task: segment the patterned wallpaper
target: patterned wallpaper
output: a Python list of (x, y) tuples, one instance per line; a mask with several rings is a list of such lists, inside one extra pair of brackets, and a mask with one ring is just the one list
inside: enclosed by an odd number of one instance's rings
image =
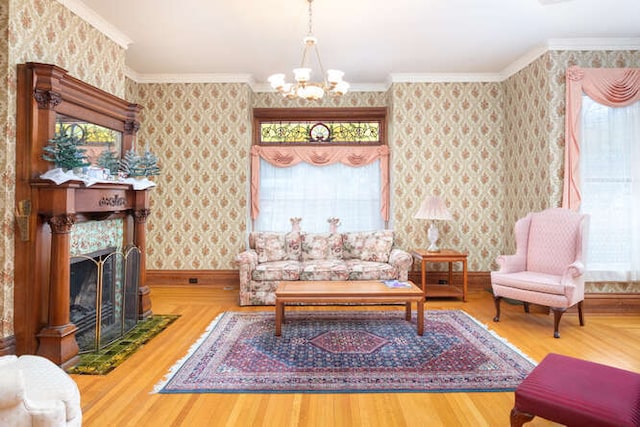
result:
[(209, 84), (203, 83), (143, 84), (137, 85), (130, 81), (127, 91), (135, 96), (131, 100), (142, 105), (141, 127), (137, 140), (138, 150), (147, 145), (159, 158), (162, 174), (153, 180), (158, 184), (151, 192), (151, 214), (147, 221), (147, 268), (177, 270), (234, 269), (233, 259), (244, 245), (247, 216), (247, 186), (249, 169), (251, 89), (245, 84)]
[[(424, 197), (431, 194), (440, 195), (445, 201), (454, 219), (440, 224), (440, 246), (469, 252), (468, 265), (469, 271), (488, 271), (501, 248), (503, 216), (503, 168), (502, 151), (503, 129), (503, 90), (500, 83), (404, 83), (393, 85), (390, 93), (392, 132), (390, 147), (392, 168), (392, 209), (398, 244), (405, 248), (427, 247), (427, 222), (412, 218)], [(442, 266), (435, 263), (434, 269)]]
[(124, 96), (125, 83), (124, 74), (124, 50), (55, 0), (0, 0), (0, 29), (7, 30), (8, 37), (0, 42), (0, 63), (2, 67), (0, 93), (3, 97), (0, 106), (5, 133), (0, 152), (0, 163), (3, 169), (0, 206), (3, 206), (0, 231), (0, 239), (3, 245), (0, 255), (2, 270), (0, 278), (0, 337), (13, 335), (13, 330), (14, 220), (13, 212), (15, 188), (15, 147), (16, 81), (16, 64), (32, 61), (56, 64), (67, 70), (74, 76), (117, 96)]
[(556, 170), (554, 160), (558, 155), (562, 158), (562, 151), (553, 142), (553, 135), (557, 135), (557, 127), (563, 127), (562, 120), (553, 120), (550, 116), (551, 105), (546, 100), (551, 99), (548, 73), (545, 67), (545, 55), (503, 82), (505, 96), (504, 115), (505, 124), (503, 145), (504, 155), (504, 214), (503, 231), (504, 235), (503, 246), (506, 253), (515, 253), (515, 242), (513, 238), (513, 228), (517, 220), (532, 211), (537, 211), (553, 206), (559, 206), (561, 193), (552, 190), (558, 183), (557, 179), (552, 183), (553, 170)]
[[(151, 195), (152, 214), (148, 221), (148, 269), (235, 269), (234, 257), (244, 246), (247, 227), (248, 157), (251, 140), (251, 108), (256, 107), (307, 107), (306, 103), (284, 100), (276, 94), (253, 93), (246, 84), (138, 84), (124, 78), (124, 50), (54, 0), (0, 0), (0, 29), (8, 31), (8, 39), (0, 41), (0, 94), (6, 102), (0, 103), (0, 113), (6, 129), (0, 156), (3, 171), (0, 206), (4, 206), (1, 229), (0, 336), (10, 336), (13, 328), (13, 216), (15, 176), (15, 64), (30, 61), (54, 63), (70, 71), (72, 75), (109, 92), (144, 106), (138, 147), (147, 144), (159, 156), (163, 170)], [(317, 107), (349, 107), (388, 106), (392, 171), (392, 226), (396, 231), (399, 245), (408, 248), (426, 245), (426, 225), (412, 218), (420, 198), (429, 193), (442, 194), (455, 219), (441, 226), (442, 245), (470, 251), (469, 266), (470, 271), (489, 271), (497, 254), (512, 248), (512, 229), (514, 221), (526, 212), (560, 204), (564, 129), (564, 69), (573, 64), (595, 67), (640, 67), (640, 52), (608, 51), (550, 51), (503, 83), (396, 83), (386, 92), (352, 92), (343, 98), (322, 100)], [(600, 284), (591, 289), (608, 292), (628, 289), (619, 284)]]

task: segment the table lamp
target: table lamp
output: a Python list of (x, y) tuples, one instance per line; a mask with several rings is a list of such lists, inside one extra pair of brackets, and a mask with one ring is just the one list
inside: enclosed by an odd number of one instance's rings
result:
[(414, 216), (414, 218), (431, 220), (427, 235), (430, 243), (430, 245), (427, 250), (429, 252), (439, 252), (440, 248), (436, 245), (439, 238), (439, 231), (435, 221), (442, 220), (451, 220), (452, 217), (443, 200), (437, 196), (427, 196), (422, 202), (418, 211)]

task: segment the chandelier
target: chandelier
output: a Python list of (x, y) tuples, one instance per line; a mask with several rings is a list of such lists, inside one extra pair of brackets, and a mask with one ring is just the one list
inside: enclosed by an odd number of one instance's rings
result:
[[(312, 4), (313, 0), (307, 0), (308, 4), (308, 34), (303, 38), (304, 48), (302, 57), (301, 66), (293, 70), (295, 83), (287, 83), (285, 80), (285, 74), (281, 73), (275, 74), (268, 78), (271, 87), (287, 98), (301, 98), (309, 100), (317, 100), (322, 98), (326, 92), (335, 96), (340, 96), (346, 93), (351, 85), (343, 80), (344, 72), (334, 69), (330, 69), (325, 73), (320, 57), (317, 44), (318, 40), (313, 36), (312, 27)], [(310, 64), (314, 53), (323, 78), (322, 82), (315, 82), (311, 80), (311, 76), (312, 70)]]

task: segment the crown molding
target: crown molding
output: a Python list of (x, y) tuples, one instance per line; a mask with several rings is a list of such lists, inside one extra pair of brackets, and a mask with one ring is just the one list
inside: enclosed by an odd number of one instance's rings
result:
[(547, 43), (549, 50), (613, 50), (617, 51), (622, 50), (640, 50), (640, 38), (574, 38), (572, 39), (549, 39)]
[(544, 45), (535, 47), (528, 51), (523, 55), (510, 64), (504, 69), (499, 73), (500, 81), (504, 81), (529, 65), (550, 50), (546, 44)]
[(111, 24), (90, 8), (84, 4), (81, 0), (55, 0), (59, 3), (77, 15), (86, 22), (126, 50), (133, 41), (128, 36)]
[[(348, 92), (386, 92), (389, 88), (389, 84), (385, 83), (359, 83), (351, 85)], [(255, 83), (252, 87), (253, 91), (257, 93), (261, 93), (276, 92), (268, 83)]]
[(215, 73), (170, 74), (145, 74), (139, 73), (126, 66), (125, 76), (138, 83), (246, 83), (253, 87), (256, 85), (250, 74)]
[(500, 74), (494, 73), (392, 73), (390, 76), (391, 83), (431, 83), (454, 82), (498, 82), (502, 80)]

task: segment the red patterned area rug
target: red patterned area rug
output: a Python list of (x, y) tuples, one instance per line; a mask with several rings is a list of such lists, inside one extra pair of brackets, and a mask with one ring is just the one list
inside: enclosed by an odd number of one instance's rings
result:
[(534, 367), (535, 362), (463, 311), (426, 311), (424, 336), (417, 335), (415, 322), (404, 321), (404, 310), (366, 311), (310, 311), (288, 310), (281, 337), (274, 336), (274, 312), (225, 312), (215, 320), (185, 358), (181, 359), (154, 391), (160, 393), (350, 393), (373, 392), (468, 392), (513, 391)]

